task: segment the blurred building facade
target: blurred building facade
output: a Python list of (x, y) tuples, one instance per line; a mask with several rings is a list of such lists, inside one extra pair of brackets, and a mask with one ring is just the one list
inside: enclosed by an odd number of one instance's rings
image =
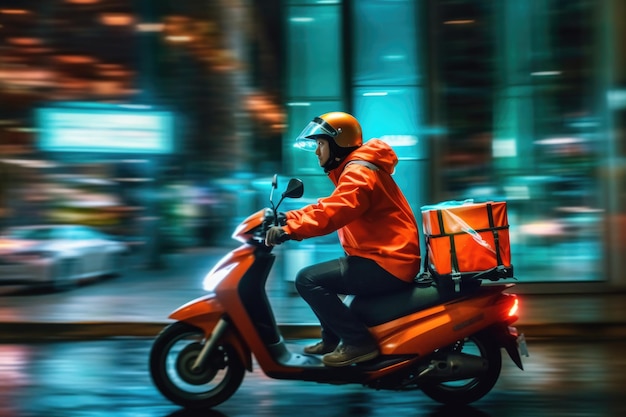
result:
[[(333, 110), (349, 111), (362, 121), (365, 137), (379, 137), (393, 145), (401, 160), (395, 175), (418, 217), (420, 206), (446, 200), (503, 199), (509, 202), (513, 257), (520, 281), (588, 287), (625, 287), (626, 219), (626, 80), (624, 4), (621, 0), (227, 0), (185, 2), (166, 0), (0, 0), (0, 223), (24, 221), (88, 221), (110, 229), (151, 228), (132, 219), (158, 219), (172, 246), (220, 243), (210, 236), (233, 212), (239, 218), (266, 201), (266, 190), (254, 180), (278, 172), (304, 178), (307, 202), (331, 191), (330, 185), (313, 158), (294, 149), (292, 139), (312, 117)], [(36, 109), (75, 102), (141, 106), (169, 111), (176, 118), (171, 153), (77, 150), (62, 152), (43, 149), (39, 140), (46, 127), (37, 124)], [(320, 243), (307, 243), (306, 252), (334, 256), (335, 242), (331, 236)]]
[[(492, 1), (470, 0), (374, 0), (344, 1), (286, 0), (287, 58), (286, 106), (289, 124), (285, 138), (293, 138), (302, 124), (313, 116), (334, 109), (347, 109), (362, 121), (366, 137), (381, 137), (395, 146), (401, 160), (395, 175), (418, 214), (421, 205), (447, 200), (482, 199), (508, 200), (514, 264), (523, 280), (547, 283), (579, 283), (602, 282), (623, 287), (624, 219), (624, 108), (625, 86), (624, 45), (624, 2), (607, 0), (510, 0)], [(292, 152), (288, 139), (283, 143), (289, 171), (302, 176), (322, 177), (312, 161), (307, 165), (301, 156)], [(315, 187), (311, 195), (320, 195)]]
[[(197, 244), (217, 244), (225, 235), (224, 217), (238, 211), (235, 196), (249, 188), (247, 172), (274, 172), (279, 171), (283, 114), (280, 108), (280, 63), (281, 35), (263, 18), (266, 8), (263, 2), (233, 1), (180, 2), (167, 0), (77, 0), (25, 1), (0, 0), (0, 209), (0, 225), (46, 222), (75, 222), (92, 224), (115, 233), (134, 234), (133, 238), (151, 240), (156, 252)], [(150, 121), (145, 118), (149, 113), (166, 115)], [(156, 222), (161, 232), (154, 235)]]

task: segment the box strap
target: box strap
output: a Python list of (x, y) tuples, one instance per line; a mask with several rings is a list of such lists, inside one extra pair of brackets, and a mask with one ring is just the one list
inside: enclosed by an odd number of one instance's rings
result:
[[(451, 272), (451, 277), (454, 283), (455, 288), (455, 292), (460, 292), (461, 275), (459, 269), (457, 256), (456, 251), (454, 234), (449, 235), (450, 245)], [(444, 221), (443, 222), (442, 210), (437, 210), (437, 214), (440, 231), (441, 234), (445, 234)]]
[[(464, 235), (468, 233), (468, 232), (463, 230), (463, 231), (444, 233), (446, 234), (434, 234), (426, 235), (432, 238), (439, 238), (452, 236), (457, 235)], [(494, 229), (499, 230), (508, 230), (510, 226), (507, 225), (503, 226), (494, 226), (492, 229), (491, 227), (482, 229), (473, 229), (474, 231), (478, 233), (487, 232), (493, 231)]]
[(498, 267), (503, 265), (501, 254), (498, 229), (495, 226), (492, 204), (488, 203), (486, 207), (488, 216), (489, 224), (493, 234), (496, 254), (497, 263)]

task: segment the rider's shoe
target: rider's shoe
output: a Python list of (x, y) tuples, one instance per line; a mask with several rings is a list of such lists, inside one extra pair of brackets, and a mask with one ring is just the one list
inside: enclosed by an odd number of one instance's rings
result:
[(326, 366), (337, 367), (349, 366), (350, 365), (370, 360), (376, 358), (379, 354), (378, 346), (375, 344), (371, 344), (359, 346), (340, 344), (334, 351), (323, 356), (322, 361)]
[(333, 344), (333, 343), (326, 342), (323, 340), (313, 345), (308, 346), (303, 349), (304, 353), (310, 354), (323, 355), (334, 351), (337, 346), (337, 343)]

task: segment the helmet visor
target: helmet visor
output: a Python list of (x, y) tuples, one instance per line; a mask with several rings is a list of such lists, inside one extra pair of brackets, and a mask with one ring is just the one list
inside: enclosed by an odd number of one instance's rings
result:
[(327, 140), (335, 137), (339, 134), (332, 126), (319, 117), (317, 117), (311, 121), (296, 138), (294, 147), (301, 149), (314, 152), (317, 146), (316, 140), (320, 137), (325, 137)]

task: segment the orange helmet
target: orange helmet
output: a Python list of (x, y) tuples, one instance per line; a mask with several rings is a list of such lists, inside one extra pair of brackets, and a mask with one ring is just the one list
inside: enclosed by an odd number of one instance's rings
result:
[(315, 150), (316, 145), (315, 140), (321, 137), (330, 140), (340, 148), (346, 148), (345, 151), (361, 146), (363, 142), (362, 137), (362, 132), (360, 124), (354, 116), (344, 112), (329, 112), (313, 119), (296, 138), (296, 147), (307, 150)]

